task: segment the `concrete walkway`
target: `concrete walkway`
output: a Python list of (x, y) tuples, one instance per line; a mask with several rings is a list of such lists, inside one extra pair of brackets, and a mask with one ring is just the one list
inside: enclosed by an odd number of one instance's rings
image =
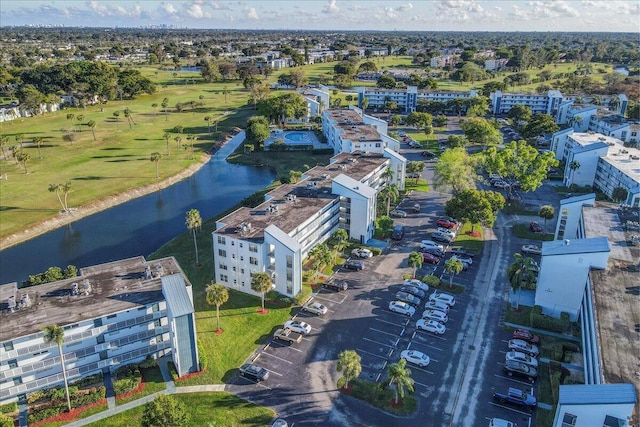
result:
[(168, 363), (171, 359), (166, 356), (158, 359), (158, 365), (166, 385), (166, 389), (119, 406), (115, 406), (115, 397), (113, 397), (113, 406), (110, 404), (108, 409), (99, 413), (93, 415), (89, 417), (67, 424), (67, 427), (76, 427), (85, 426), (90, 424), (121, 413), (133, 408), (143, 405), (153, 400), (157, 396), (161, 394), (177, 394), (203, 392), (220, 392), (225, 391), (226, 384), (216, 384), (204, 385), (181, 387), (177, 387), (172, 379)]

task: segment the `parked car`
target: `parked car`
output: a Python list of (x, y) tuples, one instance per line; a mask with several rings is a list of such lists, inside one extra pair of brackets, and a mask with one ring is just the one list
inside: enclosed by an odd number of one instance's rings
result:
[(424, 298), (426, 294), (424, 293), (426, 292), (417, 287), (409, 285), (403, 285), (400, 290), (401, 292), (405, 292), (415, 296), (418, 298)]
[(458, 247), (450, 248), (450, 252), (455, 255), (465, 257), (471, 258), (477, 255), (473, 252), (465, 248)]
[(426, 319), (422, 318), (416, 322), (416, 329), (430, 332), (437, 335), (443, 335), (446, 331), (446, 327), (441, 323), (435, 320), (431, 319)]
[[(504, 178), (499, 174), (497, 173), (490, 173), (489, 175), (489, 179), (498, 180), (498, 179), (501, 180)], [(505, 130), (509, 131), (511, 129), (507, 128)]]
[(429, 291), (429, 286), (421, 281), (417, 279), (405, 279), (403, 283), (403, 285), (413, 286), (416, 287), (425, 292)]
[(439, 218), (436, 222), (437, 226), (449, 229), (454, 228), (456, 225), (456, 223), (447, 218)]
[(527, 268), (531, 271), (535, 273), (537, 273), (540, 271), (540, 267), (538, 263), (535, 260), (529, 264)]
[(512, 339), (517, 339), (529, 342), (530, 343), (535, 345), (539, 344), (540, 340), (540, 337), (536, 335), (525, 329), (517, 329), (513, 331)]
[(471, 265), (473, 264), (473, 261), (471, 257), (469, 257), (461, 255), (454, 255), (450, 258), (455, 259), (456, 259), (460, 261), (464, 264)]
[(508, 348), (511, 350), (521, 352), (529, 355), (535, 357), (539, 356), (539, 351), (538, 347), (527, 342), (523, 340), (517, 339), (513, 339), (509, 341)]
[(491, 183), (492, 186), (500, 189), (504, 189), (509, 188), (510, 184), (505, 181), (501, 180), (497, 180), (492, 182)]
[(423, 319), (433, 320), (437, 321), (441, 323), (446, 323), (448, 322), (448, 318), (447, 314), (441, 311), (428, 309), (428, 310), (423, 311), (422, 316)]
[(434, 153), (430, 151), (426, 150), (421, 153), (421, 156), (426, 158), (429, 159), (433, 159), (436, 157), (435, 153)]
[(442, 302), (446, 304), (451, 307), (455, 306), (455, 299), (452, 295), (437, 291), (435, 291), (430, 295), (429, 299), (432, 301)]
[(534, 368), (523, 363), (514, 361), (505, 361), (504, 370), (507, 375), (511, 377), (516, 376), (524, 378), (533, 383), (537, 377), (537, 370)]
[(272, 427), (289, 427), (289, 426), (286, 420), (281, 418), (279, 418), (275, 420), (271, 426)]
[(443, 233), (449, 235), (453, 240), (456, 236), (456, 233), (450, 229), (449, 229), (442, 227), (438, 227), (437, 232)]
[(390, 216), (393, 217), (407, 218), (407, 212), (403, 210), (395, 209), (390, 212)]
[(413, 306), (417, 306), (421, 304), (420, 298), (406, 292), (397, 292), (395, 295), (396, 300), (402, 301), (407, 303)]
[(407, 136), (406, 135), (406, 132), (401, 130), (399, 131), (398, 132), (398, 136), (403, 137)]
[(257, 382), (267, 380), (269, 376), (269, 371), (264, 368), (254, 364), (243, 364), (239, 369), (240, 375), (253, 381)]
[(284, 328), (288, 328), (295, 332), (301, 333), (304, 334), (309, 334), (311, 331), (311, 326), (305, 322), (296, 320), (289, 320), (284, 323)]
[(530, 231), (535, 233), (539, 233), (543, 232), (543, 230), (541, 226), (536, 221), (532, 221), (529, 225), (529, 229)]
[(401, 352), (401, 359), (405, 360), (409, 363), (417, 365), (421, 367), (426, 367), (430, 362), (430, 358), (425, 354), (419, 351), (413, 350), (405, 350)]
[(529, 254), (541, 255), (541, 247), (540, 247), (536, 245), (523, 245), (521, 249), (521, 252)]
[(364, 262), (360, 260), (350, 259), (349, 259), (343, 264), (343, 268), (351, 270), (356, 270), (356, 271), (365, 269), (364, 268)]
[(266, 381), (269, 377), (269, 373), (266, 369), (261, 366), (255, 365), (250, 363), (246, 363), (240, 367), (240, 375), (253, 381)]
[(389, 303), (389, 310), (397, 313), (406, 315), (410, 317), (414, 315), (415, 313), (415, 308), (405, 302), (399, 301), (393, 301)]
[(344, 291), (348, 289), (348, 283), (346, 282), (335, 282), (331, 281), (333, 282), (327, 282), (323, 284), (323, 288), (328, 288), (339, 292), (340, 291)]
[(511, 387), (509, 387), (506, 393), (500, 392), (494, 392), (493, 396), (494, 400), (495, 400), (502, 404), (509, 404), (520, 407), (532, 411), (537, 407), (537, 400), (534, 396), (519, 389)]
[(430, 253), (426, 252), (424, 252), (423, 255), (423, 261), (427, 263), (433, 264), (437, 264), (440, 260), (440, 258)]
[(318, 315), (322, 315), (326, 314), (328, 310), (327, 307), (322, 304), (315, 302), (307, 302), (301, 309), (301, 310), (314, 314)]
[(431, 233), (431, 238), (436, 241), (448, 243), (451, 243), (455, 238), (455, 234), (451, 233), (445, 233), (438, 231), (436, 231)]
[(404, 234), (404, 226), (401, 224), (397, 224), (392, 232), (391, 238), (395, 240), (400, 240), (403, 238)]
[(425, 303), (425, 309), (429, 309), (441, 311), (445, 313), (449, 312), (450, 308), (448, 305), (443, 302), (437, 301), (432, 301), (430, 300)]
[(440, 249), (436, 247), (430, 247), (426, 246), (420, 248), (423, 253), (428, 253), (435, 256), (439, 258), (442, 258), (445, 254), (445, 252)]
[(356, 248), (352, 250), (351, 255), (360, 258), (371, 258), (373, 255), (372, 251), (368, 249), (364, 248)]
[(443, 245), (432, 240), (422, 240), (420, 244), (421, 249), (422, 248), (429, 247), (434, 247), (443, 252), (444, 252), (444, 247)]
[(489, 427), (516, 427), (518, 426), (514, 423), (503, 419), (496, 418), (492, 418), (489, 422)]
[(507, 361), (511, 360), (519, 362), (524, 363), (535, 368), (539, 367), (538, 366), (538, 360), (524, 353), (516, 351), (511, 351), (506, 353), (505, 360)]

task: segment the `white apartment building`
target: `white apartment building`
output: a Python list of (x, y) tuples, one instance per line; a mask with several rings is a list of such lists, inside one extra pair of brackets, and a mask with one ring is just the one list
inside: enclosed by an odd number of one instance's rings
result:
[(386, 183), (385, 172), (387, 168), (395, 169), (395, 176), (404, 176), (404, 165), (398, 166), (402, 157), (388, 149), (382, 153), (357, 151), (352, 153), (345, 152), (334, 156), (328, 166), (317, 166), (305, 172), (299, 183), (282, 185), (266, 195), (265, 202), (254, 208), (243, 207), (217, 221), (216, 230), (212, 233), (215, 262), (215, 282), (246, 293), (255, 294), (251, 289), (252, 275), (258, 272), (267, 272), (271, 275), (275, 291), (291, 297), (299, 294), (302, 284), (302, 263), (311, 248), (325, 241), (339, 228), (345, 229), (351, 238), (365, 243), (372, 238), (375, 230), (376, 204), (377, 193)]
[[(638, 206), (640, 202), (640, 149), (631, 147), (625, 147), (621, 140), (593, 132), (581, 133), (574, 132), (571, 127), (553, 134), (551, 142), (551, 150), (556, 153), (556, 159), (565, 161), (564, 185), (576, 184), (581, 186), (590, 185), (604, 192), (607, 197), (612, 198), (614, 188), (622, 187), (627, 191), (627, 199), (623, 202), (632, 206)], [(571, 166), (575, 160), (580, 166), (572, 171)]]
[(447, 66), (452, 66), (456, 64), (459, 60), (459, 55), (451, 55), (447, 54), (447, 55), (438, 56), (430, 58), (430, 67), (435, 68), (443, 68)]
[(563, 99), (562, 93), (557, 90), (549, 90), (546, 94), (528, 93), (507, 93), (500, 91), (493, 92), (489, 95), (491, 106), (490, 106), (492, 114), (507, 114), (515, 105), (522, 105), (530, 107), (534, 114), (539, 113), (552, 114), (559, 106)]
[(633, 413), (637, 399), (633, 384), (627, 383), (612, 384), (572, 385), (560, 385), (558, 405), (556, 411), (553, 427), (590, 427), (594, 426), (611, 427), (629, 427), (628, 421)]
[(485, 70), (490, 71), (499, 71), (506, 70), (507, 68), (507, 64), (509, 60), (506, 58), (502, 58), (498, 59), (488, 59), (484, 61), (484, 66)]
[(148, 356), (157, 357), (170, 354), (180, 376), (199, 370), (192, 287), (175, 259), (171, 257), (147, 262), (143, 256), (80, 269), (79, 276), (51, 283), (20, 289), (13, 283), (0, 286), (0, 306), (2, 327), (0, 327), (0, 404), (15, 401), (34, 391), (51, 387), (64, 383), (57, 343), (44, 343), (42, 327), (55, 324), (64, 329), (64, 342), (62, 347), (67, 375), (70, 381), (101, 372), (109, 372), (127, 364), (140, 362)]
[(409, 86), (405, 88), (388, 89), (369, 87), (358, 87), (358, 105), (362, 107), (362, 101), (366, 98), (369, 102), (367, 109), (384, 110), (387, 101), (396, 102), (399, 109), (407, 113), (415, 111), (420, 100), (436, 101), (446, 103), (455, 99), (467, 99), (479, 96), (475, 90), (471, 90), (467, 92), (447, 91), (420, 90), (415, 86)]

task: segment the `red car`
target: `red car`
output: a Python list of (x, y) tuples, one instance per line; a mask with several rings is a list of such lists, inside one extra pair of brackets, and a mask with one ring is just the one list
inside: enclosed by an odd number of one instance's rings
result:
[(456, 223), (446, 218), (439, 218), (436, 223), (438, 227), (441, 227), (449, 229), (454, 228), (456, 225)]
[(440, 258), (430, 253), (425, 253), (427, 252), (423, 253), (423, 258), (424, 262), (430, 263), (433, 264), (437, 264), (440, 260)]
[(512, 339), (518, 339), (526, 341), (532, 344), (538, 344), (540, 341), (540, 337), (531, 333), (530, 331), (523, 329), (517, 329), (513, 331)]
[(535, 221), (534, 221), (530, 223), (529, 227), (530, 231), (535, 233), (539, 233), (543, 231), (542, 227)]

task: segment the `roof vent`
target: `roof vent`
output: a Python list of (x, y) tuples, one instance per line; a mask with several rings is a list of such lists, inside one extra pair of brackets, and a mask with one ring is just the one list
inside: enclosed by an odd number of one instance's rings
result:
[(569, 239), (565, 239), (565, 241), (564, 241), (566, 246), (568, 246), (570, 244), (570, 240)]

